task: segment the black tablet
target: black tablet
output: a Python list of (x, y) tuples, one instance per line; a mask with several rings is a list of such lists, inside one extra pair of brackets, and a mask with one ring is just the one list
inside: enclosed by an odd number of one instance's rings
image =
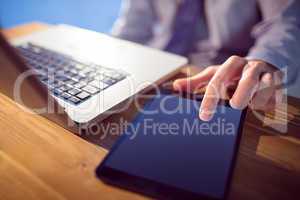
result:
[(97, 169), (96, 173), (99, 178), (106, 183), (153, 197), (160, 199), (225, 199), (229, 188), (241, 134), (245, 112), (231, 108), (227, 103), (220, 104), (212, 120), (208, 122), (201, 121), (198, 116), (199, 107), (202, 100), (193, 99), (172, 94), (160, 94), (150, 101), (138, 115), (132, 124), (128, 124), (126, 130)]

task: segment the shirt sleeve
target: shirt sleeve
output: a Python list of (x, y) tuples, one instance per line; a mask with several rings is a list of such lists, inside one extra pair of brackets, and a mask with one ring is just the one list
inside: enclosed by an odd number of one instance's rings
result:
[(155, 11), (153, 5), (153, 1), (149, 0), (123, 0), (122, 2), (121, 11), (119, 16), (115, 23), (111, 32), (112, 36), (139, 43), (146, 44), (153, 36), (153, 28), (156, 18)]
[(298, 69), (300, 62), (300, 0), (258, 0), (258, 5), (261, 11), (262, 18), (263, 20), (253, 28), (252, 35), (256, 41), (254, 46), (250, 50), (247, 57), (248, 60), (257, 59), (262, 60), (269, 63), (283, 71), (285, 75), (285, 83), (293, 83), (297, 77)]

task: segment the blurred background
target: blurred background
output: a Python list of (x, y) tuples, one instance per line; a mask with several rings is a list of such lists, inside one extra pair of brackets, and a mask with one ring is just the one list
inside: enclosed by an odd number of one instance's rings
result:
[(107, 33), (109, 32), (114, 21), (118, 16), (121, 0), (0, 0), (0, 23), (2, 27), (7, 28), (26, 23), (34, 21), (39, 21), (53, 24), (64, 23), (90, 29), (95, 31)]

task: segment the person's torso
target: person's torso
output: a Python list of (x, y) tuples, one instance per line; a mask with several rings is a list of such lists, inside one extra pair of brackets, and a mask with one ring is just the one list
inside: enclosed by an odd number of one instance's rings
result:
[[(191, 60), (197, 62), (202, 65), (217, 64), (222, 62), (231, 55), (236, 55), (245, 56), (250, 48), (255, 43), (251, 35), (252, 28), (260, 21), (260, 14), (256, 0), (180, 0), (177, 6), (173, 20), (173, 24), (171, 37), (165, 49), (172, 52), (189, 56)], [(166, 3), (163, 4), (158, 1), (156, 6), (166, 6)], [(164, 15), (164, 13), (158, 13), (158, 15)]]

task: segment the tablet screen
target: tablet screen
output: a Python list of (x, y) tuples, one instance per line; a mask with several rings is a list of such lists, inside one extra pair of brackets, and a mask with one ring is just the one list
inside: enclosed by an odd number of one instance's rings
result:
[[(128, 185), (136, 179), (139, 179), (132, 188), (137, 191), (143, 187), (147, 187), (147, 182), (151, 182), (158, 187), (155, 190), (162, 188), (172, 189), (168, 191), (181, 191), (194, 197), (205, 197), (215, 199), (221, 199), (225, 198), (229, 183), (237, 149), (243, 116), (243, 111), (233, 109), (226, 105), (219, 105), (215, 114), (212, 120), (208, 122), (201, 121), (198, 116), (199, 108), (201, 102), (172, 95), (160, 95), (147, 104), (137, 117), (132, 124), (128, 124), (127, 128), (122, 137), (117, 143), (98, 169), (96, 174), (109, 179), (111, 175), (117, 177), (118, 173), (125, 175), (119, 177), (118, 181), (128, 178)], [(107, 169), (111, 169), (110, 173), (105, 174)], [(115, 185), (123, 186), (117, 183)]]

